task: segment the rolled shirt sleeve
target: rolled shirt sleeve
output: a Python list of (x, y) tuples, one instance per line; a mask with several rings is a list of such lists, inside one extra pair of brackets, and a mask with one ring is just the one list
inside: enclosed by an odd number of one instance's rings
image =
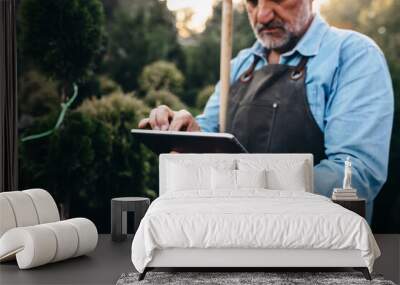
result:
[(374, 43), (364, 39), (354, 40), (344, 42), (343, 51), (333, 84), (333, 88), (325, 110), (325, 125), (324, 134), (327, 159), (321, 161), (315, 168), (315, 188), (317, 192), (329, 197), (334, 187), (341, 187), (344, 174), (344, 162), (347, 156), (351, 157), (353, 167), (352, 186), (358, 190), (358, 195), (367, 200), (367, 220), (371, 222), (373, 201), (380, 190), (387, 177), (389, 148), (393, 119), (394, 106), (393, 91), (390, 75), (383, 54)]

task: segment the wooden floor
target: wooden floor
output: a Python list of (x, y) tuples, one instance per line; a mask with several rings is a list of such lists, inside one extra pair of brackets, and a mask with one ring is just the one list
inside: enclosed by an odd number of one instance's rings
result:
[[(87, 256), (80, 257), (73, 259), (28, 270), (19, 270), (15, 262), (4, 263), (0, 265), (0, 285), (17, 284), (115, 284), (119, 277), (122, 273), (135, 271), (130, 258), (131, 236), (127, 241), (119, 243), (112, 242), (109, 235), (100, 235), (97, 249)], [(386, 278), (400, 284), (400, 235), (375, 235), (377, 241), (382, 252), (382, 257), (376, 261), (374, 271), (383, 274)]]

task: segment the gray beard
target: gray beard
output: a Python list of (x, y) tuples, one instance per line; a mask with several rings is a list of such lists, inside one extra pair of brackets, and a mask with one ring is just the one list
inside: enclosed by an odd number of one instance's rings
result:
[[(301, 37), (300, 35), (304, 27), (308, 21), (313, 15), (306, 12), (306, 10), (300, 11), (303, 16), (297, 20), (293, 27), (289, 27), (285, 22), (282, 27), (284, 32), (282, 38), (274, 38), (268, 35), (263, 35), (265, 36), (260, 35), (258, 31), (258, 27), (253, 25), (251, 21), (250, 22), (254, 33), (257, 40), (261, 43), (263, 47), (269, 50), (275, 50), (279, 51), (284, 52), (294, 47), (294, 46), (298, 41)], [(304, 6), (303, 9), (307, 9)]]
[(293, 42), (296, 37), (292, 33), (285, 31), (284, 35), (280, 38), (274, 39), (268, 35), (262, 36), (255, 30), (253, 29), (255, 35), (258, 41), (261, 43), (264, 48), (272, 50), (284, 50), (289, 46), (291, 42)]

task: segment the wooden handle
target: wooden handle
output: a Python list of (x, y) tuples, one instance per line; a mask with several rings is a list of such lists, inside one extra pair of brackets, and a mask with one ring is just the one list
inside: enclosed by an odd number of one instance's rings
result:
[(226, 120), (227, 110), (228, 98), (230, 83), (230, 64), (232, 53), (232, 35), (233, 13), (233, 7), (232, 0), (223, 0), (222, 21), (221, 47), (220, 66), (220, 99), (219, 122), (220, 132), (225, 132), (226, 128)]

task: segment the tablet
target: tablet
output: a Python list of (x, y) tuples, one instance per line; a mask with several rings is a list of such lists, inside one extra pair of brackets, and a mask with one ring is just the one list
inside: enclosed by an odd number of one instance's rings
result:
[(132, 129), (131, 132), (134, 137), (138, 142), (142, 143), (157, 154), (168, 153), (175, 151), (181, 153), (247, 153), (247, 151), (233, 135), (228, 133), (191, 132), (179, 131), (164, 131), (137, 129)]

